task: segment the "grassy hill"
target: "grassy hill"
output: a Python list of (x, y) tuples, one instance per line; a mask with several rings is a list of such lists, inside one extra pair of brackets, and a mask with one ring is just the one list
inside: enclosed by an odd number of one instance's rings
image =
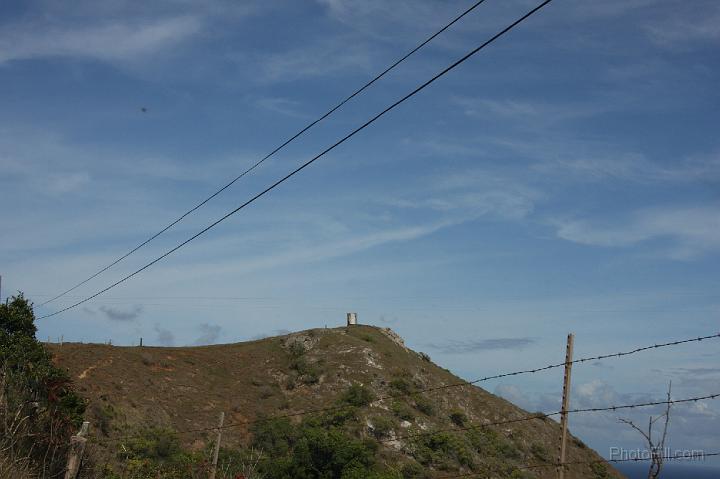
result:
[[(421, 471), (430, 478), (477, 471), (479, 477), (556, 477), (553, 468), (516, 469), (512, 467), (554, 461), (560, 429), (556, 421), (539, 419), (483, 428), (419, 435), (437, 430), (459, 429), (523, 417), (529, 413), (475, 386), (455, 387), (413, 395), (414, 391), (460, 382), (459, 378), (431, 362), (428, 357), (405, 348), (401, 340), (390, 331), (368, 326), (356, 326), (347, 328), (317, 329), (244, 343), (198, 347), (121, 347), (91, 344), (49, 345), (57, 364), (69, 371), (80, 394), (89, 400), (87, 418), (92, 424), (89, 450), (95, 464), (121, 467), (125, 435), (146, 433), (148, 427), (160, 427), (165, 430), (184, 431), (214, 427), (221, 411), (225, 412), (225, 424), (238, 424), (223, 430), (222, 445), (228, 448), (244, 448), (251, 442), (254, 419), (285, 414), (295, 424), (308, 417), (292, 415), (299, 411), (340, 405), (354, 383), (376, 397), (403, 395), (354, 408), (352, 414), (338, 423), (351, 436), (375, 443), (378, 461), (411, 477), (409, 470)], [(607, 464), (569, 466), (568, 478), (623, 477)], [(214, 435), (210, 430), (177, 434), (183, 449), (206, 452)], [(596, 461), (600, 457), (577, 439), (570, 439), (567, 461)]]

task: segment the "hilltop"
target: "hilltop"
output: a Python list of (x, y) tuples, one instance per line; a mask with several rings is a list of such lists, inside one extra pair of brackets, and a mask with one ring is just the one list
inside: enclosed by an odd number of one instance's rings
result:
[[(377, 442), (377, 454), (385, 465), (419, 464), (434, 477), (477, 471), (491, 477), (552, 478), (556, 472), (550, 467), (521, 471), (510, 467), (553, 462), (560, 430), (556, 421), (540, 419), (434, 435), (408, 436), (416, 433), (455, 429), (520, 418), (529, 414), (509, 402), (474, 386), (454, 387), (418, 394), (412, 392), (462, 382), (458, 377), (431, 362), (429, 357), (406, 348), (400, 338), (391, 331), (365, 325), (344, 328), (316, 329), (243, 343), (195, 347), (122, 347), (93, 344), (49, 345), (56, 364), (68, 370), (80, 394), (89, 401), (86, 417), (91, 423), (91, 453), (95, 461), (116, 462), (118, 438), (157, 426), (180, 432), (215, 427), (220, 411), (225, 413), (225, 424), (238, 424), (223, 431), (223, 447), (245, 447), (251, 439), (251, 421), (268, 416), (287, 415), (291, 421), (300, 422), (299, 411), (332, 407), (353, 384), (361, 384), (376, 397), (403, 395), (358, 408), (353, 418), (342, 425), (352, 435)], [(596, 478), (623, 477), (606, 464), (570, 466), (566, 478)], [(596, 461), (601, 458), (576, 438), (570, 437), (567, 458), (569, 462)], [(183, 447), (193, 450), (205, 450), (213, 437), (212, 430), (178, 435)]]

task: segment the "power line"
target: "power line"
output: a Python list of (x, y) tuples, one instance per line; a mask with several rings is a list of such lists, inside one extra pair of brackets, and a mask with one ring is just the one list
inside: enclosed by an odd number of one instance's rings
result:
[(479, 0), (417, 46), (397, 60), (384, 70), (318, 118), (307, 125), (236, 177), (162, 229), (123, 255), (84, 280), (41, 304), (45, 305), (61, 297), (85, 284), (123, 260), (168, 230), (198, 209), (213, 199), (246, 175), (254, 170), (289, 144), (339, 109), (346, 103), (364, 91), (404, 61), (486, 1), (487, 0)]
[(304, 163), (222, 217), (192, 236), (139, 269), (84, 299), (62, 309), (38, 318), (43, 319), (51, 317), (74, 308), (102, 294), (133, 277), (163, 259), (235, 214), (309, 166), (323, 156), (333, 150), (389, 112), (415, 95), (501, 37), (551, 2), (553, 0), (545, 0), (476, 48), (472, 50), (398, 100), (333, 144), (314, 157)]

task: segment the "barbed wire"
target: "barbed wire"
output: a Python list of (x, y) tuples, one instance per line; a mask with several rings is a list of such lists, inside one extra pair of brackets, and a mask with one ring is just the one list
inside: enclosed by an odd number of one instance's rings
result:
[[(523, 370), (489, 376), (470, 381), (464, 381), (415, 390), (411, 392), (387, 395), (381, 396), (372, 401), (370, 405), (379, 402), (407, 397), (411, 397), (425, 393), (457, 387), (469, 386), (495, 379), (526, 374), (533, 374), (560, 367), (564, 367), (567, 363), (552, 364), (544, 367)], [(568, 364), (581, 363), (603, 359), (622, 357), (653, 349), (660, 348), (701, 341), (714, 338), (720, 338), (720, 332), (716, 334), (641, 347), (629, 351), (582, 358), (568, 362)], [(347, 404), (338, 406), (331, 406), (302, 411), (271, 417), (263, 420), (271, 420), (274, 418), (289, 418), (308, 414), (328, 412), (334, 410), (341, 410), (347, 408)], [(260, 420), (255, 420), (250, 422), (238, 423), (233, 423), (223, 426), (223, 429), (241, 426), (250, 423), (250, 424)]]
[[(401, 439), (431, 435), (447, 432), (462, 432), (490, 427), (528, 421), (537, 419), (542, 420), (563, 414), (563, 410), (549, 413), (535, 413), (524, 417), (469, 426), (451, 428), (439, 429), (431, 431), (425, 431), (388, 438), (379, 440), (379, 442), (392, 442)], [(713, 399), (720, 397), (720, 393), (710, 395), (674, 400), (655, 401), (623, 405), (616, 405), (603, 407), (570, 409), (564, 412), (569, 414), (610, 411), (630, 409), (660, 405), (676, 404), (694, 402)]]
[(654, 349), (701, 341), (709, 339), (720, 338), (720, 333), (694, 338), (663, 343), (657, 343), (653, 345), (646, 346), (623, 352), (613, 353), (594, 356), (577, 359), (567, 362), (552, 364), (542, 367), (488, 376), (464, 383), (469, 385), (473, 385), (480, 382), (513, 376), (535, 373), (556, 368), (563, 367), (567, 364), (575, 364), (613, 358), (618, 358)]
[[(550, 413), (534, 414), (518, 418), (463, 427), (439, 429), (431, 431), (425, 431), (377, 440), (382, 443), (393, 442), (402, 439), (439, 434), (446, 432), (461, 432), (528, 421), (537, 419), (542, 420), (555, 416), (563, 414), (563, 410)], [(580, 408), (564, 411), (568, 414), (622, 410), (661, 405), (686, 403), (719, 398), (720, 393), (708, 395), (682, 399), (658, 401), (590, 408)], [(240, 426), (246, 426), (262, 422), (268, 422), (274, 420), (288, 418), (306, 414), (306, 412), (297, 412), (284, 415), (279, 415), (255, 419), (229, 425), (174, 431), (177, 434), (186, 434), (204, 432), (214, 432)], [(138, 434), (105, 439), (98, 442), (106, 443), (118, 442), (143, 436)], [(320, 408), (326, 410), (349, 409), (358, 408), (350, 404), (337, 407)]]
[[(613, 463), (644, 462), (652, 460), (652, 457), (640, 457), (636, 458), (603, 459), (580, 461), (567, 461), (562, 463), (547, 463), (522, 466), (512, 466), (513, 469), (521, 470), (543, 468), (555, 468), (563, 466), (600, 464)], [(715, 452), (707, 453), (701, 451), (699, 454), (690, 456), (683, 454), (677, 454), (665, 456), (659, 456), (658, 459), (664, 460), (703, 460), (708, 457), (715, 457), (720, 456), (720, 452)], [(473, 477), (485, 473), (473, 472), (445, 476), (441, 476), (437, 479), (451, 479), (465, 477)]]
[[(471, 386), (490, 380), (527, 374), (533, 374), (565, 366), (565, 362), (537, 368), (522, 370), (488, 376), (470, 381), (464, 381), (415, 390), (410, 392), (406, 392), (381, 396), (370, 402), (367, 406), (383, 401), (408, 397), (412, 397), (422, 394), (456, 387)], [(581, 358), (569, 362), (566, 364), (584, 363), (590, 361), (613, 358), (619, 358), (645, 351), (684, 344), (698, 342), (710, 339), (720, 338), (720, 333), (715, 334), (651, 345), (637, 348), (628, 351)], [(273, 420), (291, 418), (311, 414), (316, 414), (347, 409), (355, 406), (343, 404), (305, 410), (278, 415), (273, 415), (246, 421), (225, 424), (220, 429), (224, 430)], [(218, 426), (175, 431), (178, 434), (188, 434), (218, 430)], [(112, 442), (136, 437), (139, 435), (133, 434), (107, 440)], [(551, 413), (555, 415), (560, 413)]]

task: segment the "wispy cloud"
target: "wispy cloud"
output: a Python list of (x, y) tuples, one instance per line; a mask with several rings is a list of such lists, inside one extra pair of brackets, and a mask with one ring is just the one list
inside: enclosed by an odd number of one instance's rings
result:
[(483, 217), (515, 220), (525, 218), (533, 212), (536, 204), (544, 195), (540, 190), (527, 186), (519, 179), (508, 176), (503, 176), (494, 171), (480, 168), (474, 168), (450, 173), (435, 175), (421, 186), (399, 191), (397, 196), (381, 198), (380, 202), (396, 208), (424, 210), (443, 214), (450, 217), (461, 215), (473, 220)]
[(289, 246), (285, 251), (280, 251), (270, 255), (239, 260), (236, 264), (224, 261), (222, 265), (215, 264), (207, 265), (207, 274), (214, 276), (230, 269), (236, 274), (248, 274), (270, 269), (284, 267), (294, 264), (329, 260), (353, 254), (386, 244), (410, 241), (430, 235), (441, 230), (461, 223), (465, 221), (460, 218), (455, 220), (443, 220), (426, 224), (385, 229), (363, 234), (347, 235), (350, 237), (322, 241), (318, 244)]
[[(429, 25), (439, 25), (439, 21), (450, 19), (457, 13), (455, 8), (435, 2), (420, 2), (404, 0), (398, 0), (391, 4), (381, 0), (319, 0), (319, 3), (325, 6), (328, 14), (333, 20), (362, 33), (365, 37), (369, 36), (376, 39), (390, 39), (400, 31), (407, 32), (415, 32), (419, 30), (426, 34), (422, 27)], [(392, 24), (392, 29), (387, 28)], [(456, 28), (462, 28), (461, 24)]]
[(195, 345), (207, 345), (216, 343), (219, 337), (222, 330), (221, 326), (215, 324), (201, 323), (199, 327), (201, 334), (194, 342)]
[(509, 219), (519, 219), (525, 217), (534, 210), (534, 198), (530, 195), (521, 195), (515, 191), (495, 191), (462, 193), (450, 195), (425, 198), (389, 200), (389, 204), (401, 208), (427, 209), (442, 212), (462, 211), (469, 215), (476, 217), (485, 216), (491, 216)]
[(470, 340), (452, 340), (439, 343), (429, 343), (428, 347), (446, 354), (464, 354), (492, 350), (521, 350), (533, 344), (535, 340), (528, 338), (496, 338), (494, 339)]
[(595, 181), (610, 179), (639, 182), (643, 183), (654, 182), (688, 182), (720, 180), (720, 154), (716, 153), (697, 156), (681, 159), (672, 165), (667, 165), (649, 160), (646, 156), (638, 153), (626, 153), (616, 152), (609, 154), (596, 154), (592, 155), (580, 153), (575, 156), (565, 155), (548, 158), (534, 165), (535, 170), (545, 173), (564, 173), (579, 179)]
[(153, 327), (156, 334), (156, 339), (157, 343), (163, 346), (173, 346), (175, 342), (175, 336), (173, 332), (168, 329), (164, 328), (157, 324)]
[(77, 190), (90, 182), (90, 175), (86, 172), (74, 172), (70, 173), (53, 174), (49, 176), (45, 184), (45, 191), (62, 194)]
[(361, 45), (352, 42), (348, 43), (339, 38), (334, 41), (312, 44), (286, 51), (272, 54), (261, 59), (259, 63), (259, 68), (265, 80), (275, 82), (284, 82), (311, 77), (332, 75), (338, 73), (346, 74), (350, 71), (365, 70), (371, 66), (371, 57), (368, 51)]
[(309, 116), (303, 112), (302, 109), (301, 103), (295, 100), (277, 97), (264, 97), (257, 100), (256, 103), (259, 107), (269, 111), (291, 117), (300, 118), (306, 118)]
[(114, 321), (127, 322), (132, 321), (139, 317), (143, 311), (143, 307), (139, 305), (136, 305), (129, 310), (125, 310), (108, 306), (102, 306), (98, 309), (104, 313), (106, 317), (110, 320)]
[(258, 340), (266, 338), (273, 336), (282, 336), (287, 335), (291, 333), (291, 331), (286, 329), (276, 329), (278, 330), (274, 330), (270, 333), (263, 333), (256, 335), (249, 339), (254, 340)]
[(608, 221), (576, 220), (557, 222), (557, 234), (560, 238), (581, 244), (606, 247), (626, 247), (653, 240), (667, 240), (671, 242), (671, 246), (667, 253), (673, 259), (689, 259), (710, 251), (720, 250), (720, 217), (717, 206), (657, 208), (637, 211), (627, 217)]
[(720, 39), (720, 9), (715, 2), (704, 2), (704, 6), (699, 4), (692, 14), (673, 12), (674, 14), (665, 16), (662, 20), (654, 21), (645, 26), (645, 30), (651, 40), (658, 45), (675, 50), (692, 47), (700, 44), (715, 45)]
[(613, 110), (615, 106), (610, 102), (578, 103), (549, 103), (551, 102), (508, 98), (504, 99), (467, 97), (454, 97), (453, 102), (461, 108), (467, 116), (482, 117), (493, 116), (530, 124), (537, 127), (539, 118), (545, 126), (550, 123), (588, 118)]
[(60, 56), (97, 59), (95, 60), (132, 62), (148, 55), (152, 55), (170, 48), (198, 33), (202, 28), (202, 23), (199, 18), (192, 16), (178, 16), (169, 18), (134, 23), (116, 21), (94, 26), (63, 25), (41, 25), (34, 23), (9, 27), (0, 30), (0, 64), (13, 60)]

